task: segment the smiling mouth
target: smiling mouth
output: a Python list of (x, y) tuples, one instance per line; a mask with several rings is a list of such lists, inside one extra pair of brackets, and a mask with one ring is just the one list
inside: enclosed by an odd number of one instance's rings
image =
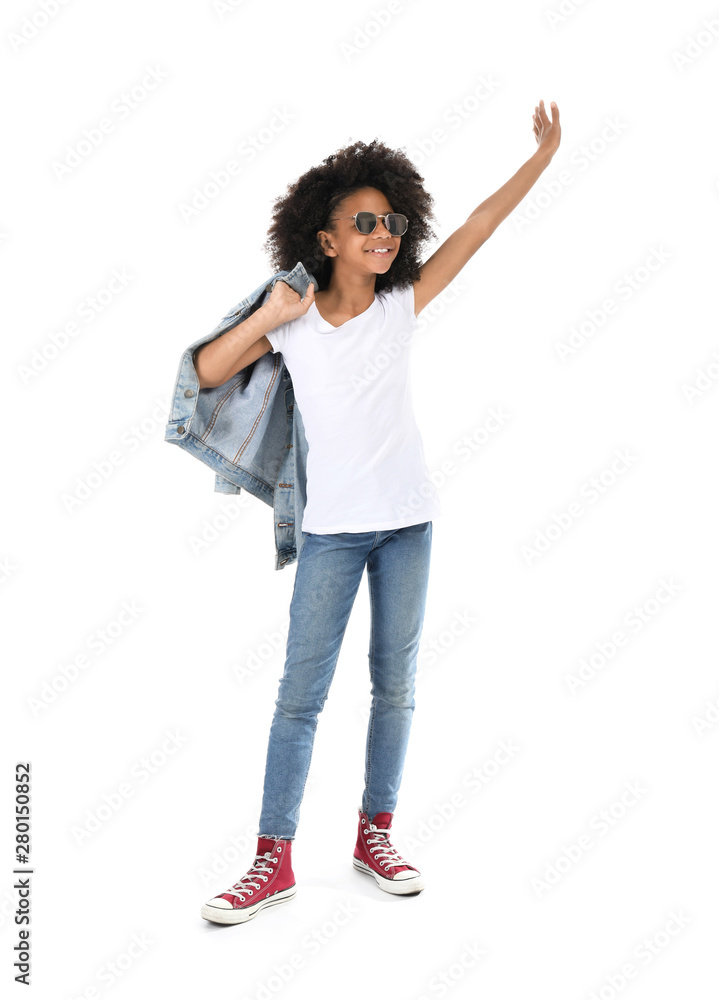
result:
[(391, 248), (380, 248), (376, 249), (371, 249), (365, 252), (386, 256), (391, 252)]

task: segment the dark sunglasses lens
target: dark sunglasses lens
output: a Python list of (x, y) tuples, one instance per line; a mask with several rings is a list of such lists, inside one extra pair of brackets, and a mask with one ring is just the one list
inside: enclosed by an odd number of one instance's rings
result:
[(370, 234), (375, 228), (377, 223), (377, 219), (374, 213), (366, 212), (361, 212), (356, 214), (356, 225), (359, 232), (364, 235)]
[[(391, 213), (386, 215), (384, 221), (387, 229), (392, 236), (402, 236), (407, 231), (408, 223), (407, 219), (404, 215), (396, 213)], [(361, 212), (356, 214), (356, 224), (357, 228), (361, 234), (368, 235), (373, 232), (377, 224), (377, 218), (374, 213), (366, 212)]]
[(407, 231), (408, 223), (406, 217), (400, 214), (393, 213), (387, 215), (385, 219), (386, 226), (391, 235), (396, 236), (401, 236)]

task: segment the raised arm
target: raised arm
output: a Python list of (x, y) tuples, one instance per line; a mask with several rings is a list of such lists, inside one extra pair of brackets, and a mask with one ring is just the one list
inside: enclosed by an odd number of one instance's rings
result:
[(528, 193), (551, 160), (560, 142), (561, 133), (558, 107), (552, 102), (552, 121), (548, 118), (542, 99), (533, 116), (533, 131), (538, 144), (537, 150), (504, 185), (474, 209), (468, 218), (428, 259), (420, 268), (420, 280), (414, 283), (415, 315), (419, 314), (456, 276), (479, 248)]

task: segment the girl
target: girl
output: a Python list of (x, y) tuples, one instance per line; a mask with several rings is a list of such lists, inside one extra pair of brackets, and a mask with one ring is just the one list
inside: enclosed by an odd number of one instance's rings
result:
[(427, 593), (433, 519), (441, 513), (413, 413), (409, 377), (409, 349), (419, 314), (450, 282), (529, 191), (553, 157), (560, 140), (559, 111), (553, 102), (551, 122), (541, 100), (532, 117), (537, 150), (509, 181), (478, 207), (423, 265), (418, 252), (431, 235), (432, 200), (409, 158), (376, 140), (345, 147), (302, 175), (276, 203), (267, 246), (276, 269), (291, 269), (299, 259), (319, 280), (302, 299), (286, 282), (277, 280), (266, 303), (245, 321), (241, 347), (225, 333), (198, 350), (195, 363), (200, 386), (218, 385), (269, 351), (283, 353), (308, 438), (307, 496), (292, 600), (285, 666), (269, 736), (256, 857), (248, 872), (229, 889), (202, 906), (202, 917), (218, 923), (242, 923), (264, 908), (294, 898), (296, 888), (291, 856), (320, 711), (327, 699), (346, 626), (366, 566), (372, 615), (369, 660), (372, 698), (365, 753), (365, 779), (353, 858), (354, 869), (370, 875), (382, 891), (404, 895), (417, 894), (425, 887), (419, 870), (400, 856), (388, 837), (400, 786), (414, 708), (414, 682)]

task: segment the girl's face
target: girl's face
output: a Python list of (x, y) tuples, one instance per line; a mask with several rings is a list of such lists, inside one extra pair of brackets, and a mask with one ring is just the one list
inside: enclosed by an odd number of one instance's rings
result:
[[(375, 229), (368, 235), (361, 234), (357, 229), (352, 216), (361, 211), (373, 212), (377, 217), (394, 211), (386, 197), (379, 189), (367, 187), (350, 194), (336, 207), (331, 217), (332, 231), (320, 231), (318, 235), (326, 256), (336, 258), (333, 264), (333, 273), (338, 271), (371, 274), (386, 273), (396, 256), (401, 243), (401, 237), (391, 235), (386, 228), (383, 219), (378, 218)], [(387, 248), (387, 252), (379, 252), (381, 248)]]

